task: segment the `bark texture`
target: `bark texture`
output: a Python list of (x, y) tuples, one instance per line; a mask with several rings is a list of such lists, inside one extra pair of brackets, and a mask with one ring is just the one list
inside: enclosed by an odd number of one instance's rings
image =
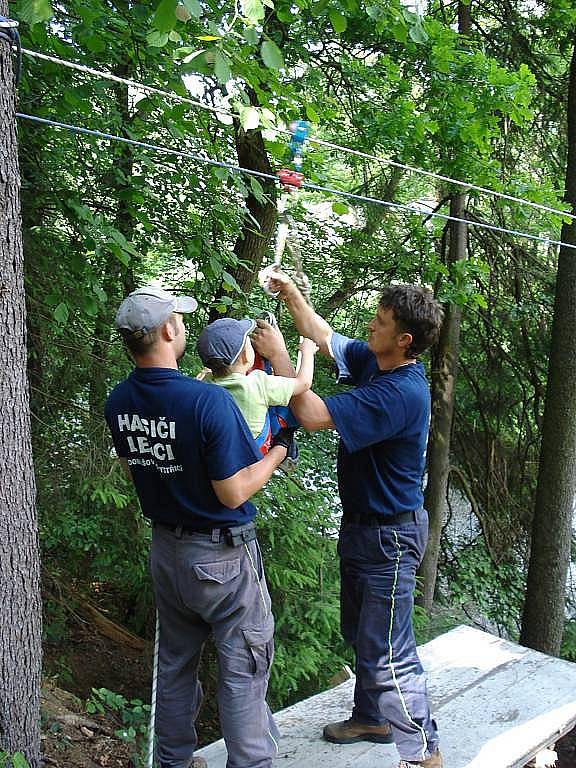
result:
[[(552, 655), (559, 655), (564, 629), (565, 591), (570, 558), (571, 528), (576, 496), (576, 398), (575, 394), (576, 366), (576, 253), (572, 248), (561, 247), (559, 255), (547, 388), (544, 412), (538, 482), (532, 531), (532, 542), (520, 640), (525, 645)], [(566, 174), (565, 199), (571, 206), (572, 214), (576, 214), (576, 35), (571, 63), (568, 99), (568, 150)], [(563, 242), (576, 246), (576, 222), (563, 224), (561, 236)]]
[[(0, 750), (23, 752), (33, 768), (40, 767), (40, 737), (39, 704), (41, 658), (41, 620), (40, 573), (29, 411), (29, 398), (26, 371), (26, 318), (23, 277), (23, 260), (19, 192), (19, 173), (16, 136), (14, 91), (10, 45), (0, 40), (0, 328), (0, 444), (2, 448), (0, 455)], [(0, 2), (0, 14), (7, 15), (7, 2)]]
[[(249, 294), (254, 286), (265, 255), (273, 237), (277, 220), (276, 191), (274, 183), (259, 179), (266, 197), (263, 201), (250, 192), (246, 200), (246, 208), (241, 231), (236, 240), (233, 250), (238, 259), (238, 265), (229, 270), (244, 293)], [(235, 139), (239, 167), (274, 175), (266, 150), (261, 132), (257, 130), (244, 131), (235, 120)], [(209, 318), (211, 322), (222, 315), (216, 309), (212, 309)], [(215, 302), (226, 293), (223, 283), (215, 298)], [(256, 97), (251, 94), (251, 103), (258, 104)]]
[[(441, 534), (446, 512), (446, 498), (448, 483), (455, 388), (458, 365), (462, 309), (454, 304), (445, 305), (445, 317), (438, 345), (433, 352), (431, 384), (432, 396), (432, 415), (428, 448), (428, 480), (425, 492), (425, 506), (429, 515), (429, 538), (425, 555), (419, 570), (419, 576), (422, 582), (418, 602), (428, 612), (432, 610), (436, 581)], [(460, 222), (451, 222), (448, 260), (449, 265), (467, 256), (467, 225)], [(451, 198), (450, 216), (465, 218), (466, 196), (461, 194)]]

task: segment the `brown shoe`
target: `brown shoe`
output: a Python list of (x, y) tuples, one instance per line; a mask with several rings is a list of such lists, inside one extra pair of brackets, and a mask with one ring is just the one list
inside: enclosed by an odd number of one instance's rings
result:
[(437, 750), (431, 754), (431, 756), (421, 761), (411, 761), (401, 760), (398, 768), (443, 768), (443, 759), (439, 750)]
[(344, 721), (329, 724), (324, 727), (323, 734), (324, 739), (332, 743), (341, 744), (347, 744), (364, 741), (387, 744), (393, 741), (390, 725), (386, 724), (377, 726), (363, 724), (351, 718)]

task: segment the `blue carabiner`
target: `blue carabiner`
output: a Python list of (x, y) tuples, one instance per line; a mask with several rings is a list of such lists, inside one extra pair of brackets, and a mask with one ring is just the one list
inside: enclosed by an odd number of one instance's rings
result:
[(304, 149), (304, 144), (308, 136), (309, 131), (309, 127), (307, 122), (303, 120), (298, 120), (290, 124), (291, 138), (289, 148), (292, 161), (296, 170), (300, 171), (302, 167), (302, 157)]

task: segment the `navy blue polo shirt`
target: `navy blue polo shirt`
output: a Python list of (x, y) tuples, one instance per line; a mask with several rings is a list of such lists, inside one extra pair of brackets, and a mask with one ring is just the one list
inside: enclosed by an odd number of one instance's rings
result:
[(338, 457), (338, 482), (344, 513), (391, 516), (418, 509), (423, 503), (422, 482), (430, 417), (430, 392), (423, 365), (419, 363), (405, 365), (390, 371), (380, 371), (376, 358), (365, 343), (334, 333), (330, 342), (339, 373), (339, 382), (356, 384), (354, 390), (326, 398), (325, 403), (340, 437)]
[(135, 368), (126, 380), (117, 385), (106, 402), (105, 415), (118, 456), (126, 458), (133, 477), (143, 514), (154, 521), (174, 525), (180, 524), (198, 528), (222, 527), (246, 524), (256, 515), (255, 507), (247, 501), (234, 511), (220, 503), (210, 481), (226, 479), (241, 469), (258, 461), (261, 456), (244, 420), (231, 395), (223, 388), (187, 377), (175, 369), (159, 368)]

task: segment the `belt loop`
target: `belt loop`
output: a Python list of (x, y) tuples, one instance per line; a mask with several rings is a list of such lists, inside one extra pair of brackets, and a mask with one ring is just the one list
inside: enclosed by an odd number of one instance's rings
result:
[(221, 530), (218, 528), (213, 528), (211, 534), (211, 542), (215, 544), (220, 542), (221, 534)]
[(175, 534), (177, 538), (181, 538), (183, 533), (183, 526), (181, 525), (177, 525), (174, 530)]

